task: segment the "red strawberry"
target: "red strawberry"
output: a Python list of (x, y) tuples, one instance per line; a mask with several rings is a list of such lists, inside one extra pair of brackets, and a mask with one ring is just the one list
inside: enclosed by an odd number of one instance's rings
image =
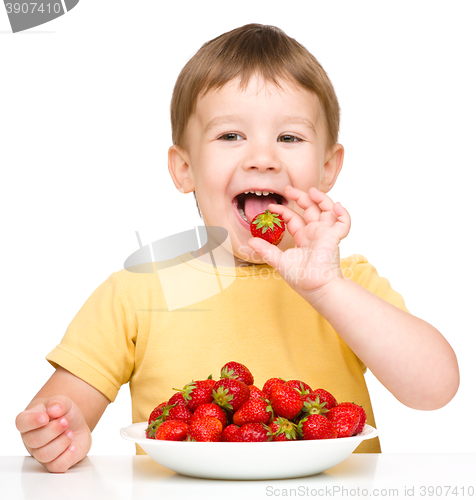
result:
[(189, 425), (183, 421), (177, 420), (167, 420), (158, 427), (155, 435), (155, 439), (159, 440), (182, 441), (187, 437), (189, 429)]
[(213, 399), (219, 406), (226, 410), (236, 411), (249, 399), (250, 391), (248, 387), (245, 383), (235, 379), (227, 378), (229, 379), (222, 379), (217, 381), (213, 388)]
[(360, 422), (360, 418), (361, 412), (352, 406), (345, 406), (338, 405), (327, 412), (326, 417), (333, 425), (337, 432), (337, 438), (353, 436), (356, 431)]
[(150, 425), (152, 421), (154, 421), (158, 419), (162, 414), (164, 409), (167, 405), (167, 401), (159, 404), (151, 413), (149, 417), (148, 424)]
[(272, 213), (267, 209), (265, 212), (254, 217), (250, 225), (250, 228), (252, 236), (261, 238), (274, 245), (278, 245), (281, 241), (283, 237), (285, 229), (285, 223), (280, 215)]
[(172, 397), (168, 400), (167, 405), (171, 406), (177, 404), (186, 405), (187, 403), (184, 398), (183, 391), (180, 390), (180, 391), (172, 395)]
[(240, 440), (240, 427), (237, 426), (233, 424), (229, 424), (231, 425), (226, 426), (223, 430), (221, 438), (221, 441), (228, 442), (239, 442)]
[(265, 394), (267, 399), (269, 399), (272, 387), (277, 383), (282, 384), (284, 384), (286, 381), (280, 378), (269, 378), (265, 383), (262, 390)]
[(221, 440), (221, 436), (223, 427), (220, 421), (213, 417), (205, 417), (203, 418), (194, 420), (190, 425), (189, 434), (187, 440), (191, 441), (206, 442), (217, 442)]
[(253, 385), (248, 385), (248, 386), (250, 390), (250, 399), (267, 399), (267, 398), (264, 392), (257, 387)]
[(355, 430), (353, 435), (356, 435), (362, 432), (367, 420), (367, 416), (365, 410), (360, 406), (353, 403), (348, 402), (344, 402), (339, 404), (341, 405), (339, 406), (349, 406), (355, 408), (358, 413), (359, 411), (360, 417), (359, 423), (358, 425), (356, 430)]
[(259, 423), (268, 424), (272, 417), (272, 410), (268, 401), (260, 399), (249, 399), (233, 414), (233, 423), (236, 425), (241, 426), (247, 423)]
[(323, 389), (318, 389), (313, 391), (308, 395), (304, 397), (304, 405), (302, 411), (303, 415), (318, 414), (325, 415), (329, 410), (337, 405), (337, 402), (334, 397), (328, 392)]
[(227, 424), (227, 416), (224, 410), (215, 403), (207, 403), (205, 404), (199, 405), (193, 414), (191, 418), (192, 423), (195, 420), (206, 417), (213, 417), (218, 419), (221, 423), (224, 429)]
[(302, 439), (306, 440), (327, 439), (332, 439), (337, 437), (337, 432), (331, 422), (324, 416), (316, 414), (313, 414), (301, 420), (298, 426), (300, 434), (302, 435)]
[(310, 386), (304, 382), (303, 382), (299, 380), (290, 380), (284, 383), (286, 385), (293, 388), (300, 394), (303, 399), (304, 401), (306, 396), (311, 393), (312, 390)]
[[(211, 403), (213, 400), (212, 394), (213, 388), (209, 381), (205, 380), (199, 381), (193, 381), (188, 384), (183, 388), (181, 392), (188, 408), (193, 412), (200, 404)], [(181, 390), (177, 389), (173, 389), (176, 390)]]
[(268, 434), (268, 429), (264, 424), (260, 423), (248, 423), (240, 427), (240, 442), (264, 442), (272, 440)]
[(284, 384), (277, 383), (271, 388), (270, 400), (272, 407), (276, 415), (284, 417), (290, 420), (294, 419), (302, 409), (303, 403), (301, 397), (295, 389)]
[(252, 374), (248, 368), (244, 365), (240, 363), (231, 361), (225, 364), (221, 369), (221, 379), (229, 378), (233, 378), (241, 381), (248, 385), (252, 385), (254, 382), (254, 378)]
[(297, 440), (297, 426), (292, 422), (282, 417), (278, 417), (273, 420), (271, 424), (269, 424), (269, 430), (268, 435), (272, 436), (272, 441), (292, 441)]
[(146, 437), (154, 440), (157, 429), (164, 419), (160, 417), (162, 417), (164, 409), (167, 407), (167, 402), (163, 402), (156, 407), (151, 413), (149, 417), (148, 423), (148, 427), (146, 429)]
[(173, 406), (168, 406), (164, 408), (164, 411), (161, 418), (165, 421), (170, 420), (179, 420), (183, 421), (188, 424), (191, 422), (192, 412), (186, 405), (177, 404)]
[(319, 397), (319, 403), (324, 404), (322, 403), (326, 403), (324, 407), (328, 410), (329, 410), (337, 405), (337, 401), (335, 397), (330, 393), (327, 391), (323, 389), (316, 389), (310, 393), (310, 396), (318, 395)]

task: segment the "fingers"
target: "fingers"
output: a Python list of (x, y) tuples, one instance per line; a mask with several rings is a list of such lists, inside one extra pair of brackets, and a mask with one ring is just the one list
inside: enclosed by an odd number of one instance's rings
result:
[(72, 460), (76, 453), (76, 447), (72, 442), (75, 438), (74, 432), (69, 428), (70, 424), (68, 416), (72, 403), (70, 399), (63, 396), (57, 396), (44, 401), (33, 407), (20, 413), (16, 419), (16, 427), (21, 433), (24, 444), (30, 454), (52, 472), (64, 472), (79, 460)]
[(306, 223), (302, 217), (289, 207), (282, 205), (274, 204), (270, 204), (269, 209), (272, 213), (276, 213), (282, 217), (286, 225), (286, 228), (290, 234), (294, 237), (295, 233), (300, 229), (306, 226)]
[(44, 405), (40, 405), (38, 408), (34, 408), (21, 412), (17, 417), (15, 423), (17, 428), (21, 433), (25, 433), (30, 431), (36, 429), (40, 428), (46, 425), (50, 420), (45, 408)]
[[(291, 186), (286, 186), (285, 190), (285, 194), (287, 198), (292, 200), (296, 202), (297, 206), (304, 211), (303, 216), (304, 221), (308, 223), (319, 219), (321, 212), (320, 207), (311, 199), (310, 194), (307, 193)], [(311, 190), (316, 190), (315, 188), (311, 188), (310, 192), (311, 194)]]
[(56, 419), (68, 413), (71, 408), (71, 400), (63, 396), (56, 396), (58, 397), (51, 398), (31, 408), (20, 413), (16, 419), (16, 427), (21, 433), (25, 433), (46, 426), (51, 419)]
[(248, 241), (248, 245), (262, 258), (264, 262), (275, 268), (279, 269), (279, 262), (281, 258), (282, 252), (277, 246), (273, 245), (266, 241), (260, 238), (254, 237), (256, 238), (252, 238)]
[(351, 224), (351, 219), (349, 214), (345, 208), (338, 202), (333, 207), (335, 213), (337, 217), (337, 221), (335, 225), (336, 231), (338, 236), (341, 240), (347, 236), (350, 230)]
[(42, 448), (59, 436), (68, 428), (69, 424), (68, 420), (64, 417), (52, 420), (44, 426), (21, 434), (24, 443), (27, 448), (34, 449)]
[(71, 467), (77, 463), (83, 457), (79, 454), (78, 450), (74, 444), (72, 444), (62, 453), (53, 460), (47, 463), (42, 463), (50, 472), (55, 473), (64, 473)]
[(76, 449), (72, 442), (74, 439), (74, 434), (69, 430), (64, 432), (47, 444), (41, 447), (32, 449), (31, 454), (38, 462), (46, 466), (57, 459), (70, 448)]

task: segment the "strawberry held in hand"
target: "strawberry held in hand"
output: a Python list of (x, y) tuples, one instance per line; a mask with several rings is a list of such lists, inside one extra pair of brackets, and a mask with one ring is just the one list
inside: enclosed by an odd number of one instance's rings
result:
[(285, 224), (281, 216), (266, 210), (265, 212), (257, 215), (252, 221), (250, 225), (250, 228), (252, 236), (263, 239), (274, 245), (278, 245), (281, 241), (283, 237), (285, 229)]

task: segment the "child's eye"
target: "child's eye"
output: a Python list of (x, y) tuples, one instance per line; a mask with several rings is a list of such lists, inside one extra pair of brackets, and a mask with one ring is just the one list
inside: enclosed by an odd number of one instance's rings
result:
[(234, 133), (227, 133), (219, 137), (219, 139), (227, 141), (232, 141), (243, 140), (244, 138), (240, 134)]
[(302, 139), (299, 138), (293, 135), (287, 134), (279, 137), (278, 140), (280, 142), (289, 142), (287, 143), (296, 142), (302, 142)]

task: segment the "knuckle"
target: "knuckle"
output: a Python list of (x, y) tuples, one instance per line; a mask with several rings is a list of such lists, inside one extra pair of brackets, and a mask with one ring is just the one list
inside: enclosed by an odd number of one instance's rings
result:
[(23, 441), (25, 445), (33, 449), (38, 449), (42, 445), (44, 440), (43, 439), (41, 435), (42, 433), (39, 431), (31, 431), (23, 435)]
[(33, 450), (33, 457), (39, 462), (47, 466), (50, 461), (56, 457), (51, 457), (51, 454), (46, 447), (41, 447), (43, 448), (38, 448)]
[(18, 431), (22, 432), (23, 428), (22, 422), (23, 420), (23, 412), (19, 413), (21, 414), (18, 414), (15, 420), (15, 425)]
[(48, 470), (53, 473), (62, 473), (66, 472), (71, 466), (73, 464), (63, 456), (61, 456), (56, 459), (45, 465)]

